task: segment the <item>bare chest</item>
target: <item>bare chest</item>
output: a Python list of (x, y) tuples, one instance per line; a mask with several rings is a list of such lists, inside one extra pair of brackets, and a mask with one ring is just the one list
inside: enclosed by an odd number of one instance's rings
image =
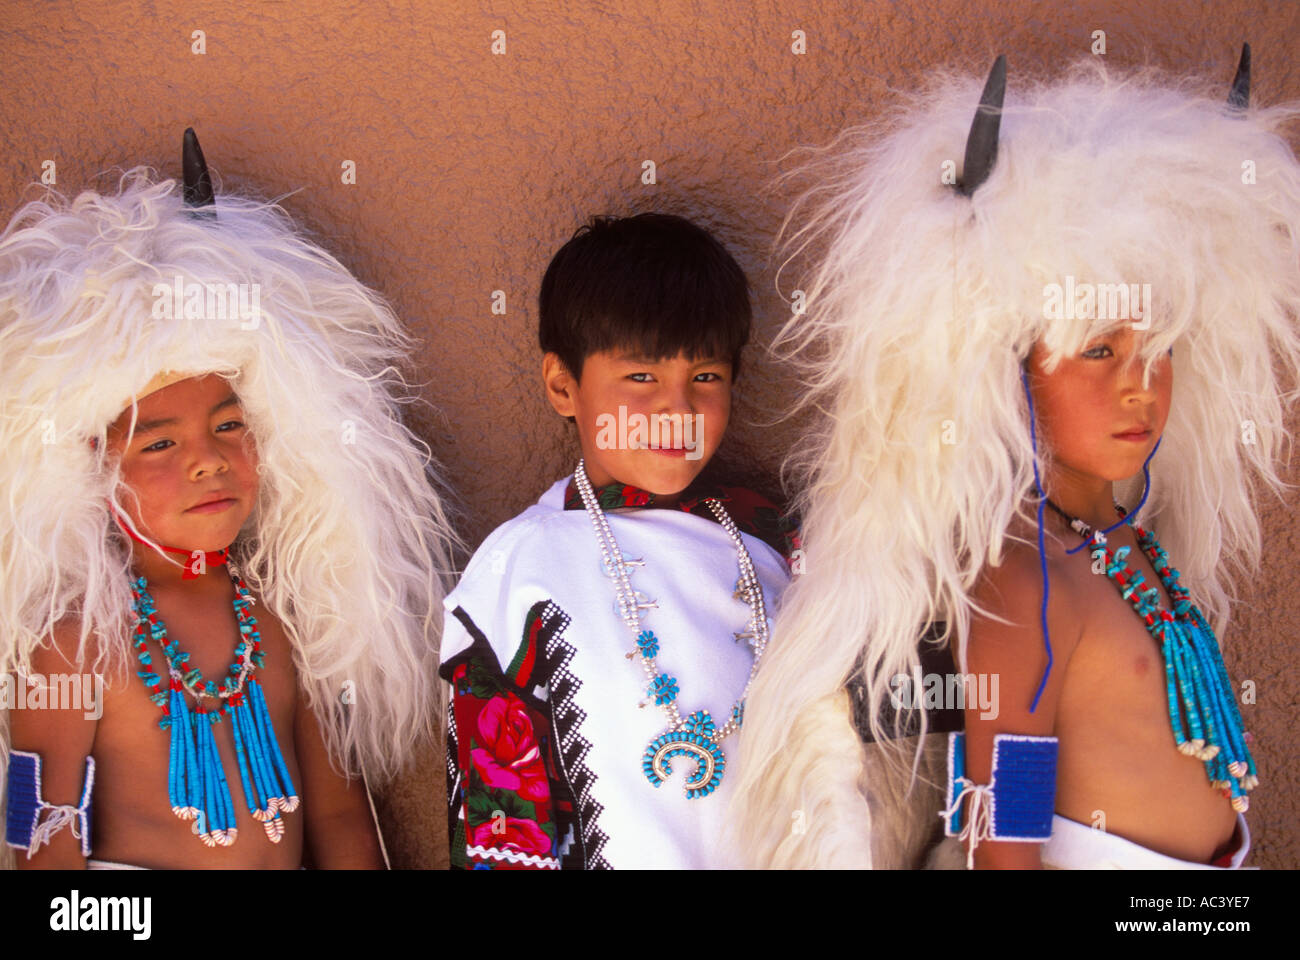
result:
[[(1080, 641), (1071, 660), (1066, 704), (1092, 703), (1090, 713), (1102, 709), (1112, 717), (1118, 709), (1128, 723), (1139, 717), (1154, 718), (1168, 726), (1163, 709), (1166, 699), (1165, 667), (1161, 646), (1136, 611), (1131, 601), (1121, 595), (1121, 586), (1099, 569), (1101, 565), (1090, 558), (1079, 558), (1088, 572), (1076, 578), (1073, 596), (1077, 620), (1081, 625)], [(1142, 590), (1156, 589), (1161, 610), (1172, 610), (1170, 599), (1147, 557), (1139, 549), (1131, 533), (1125, 530), (1112, 535), (1110, 550), (1128, 544), (1131, 548), (1126, 559), (1129, 575), (1142, 574)]]

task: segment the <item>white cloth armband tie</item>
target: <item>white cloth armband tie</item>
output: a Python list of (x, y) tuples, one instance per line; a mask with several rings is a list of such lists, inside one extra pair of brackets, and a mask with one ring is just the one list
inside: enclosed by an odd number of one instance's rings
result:
[[(980, 841), (1044, 842), (1050, 838), (1054, 812), (1056, 768), (1059, 742), (1057, 738), (998, 733), (994, 738), (991, 779), (987, 785), (976, 784), (965, 775), (965, 750), (964, 733), (950, 733), (949, 738), (948, 763), (948, 807), (939, 815), (945, 819), (945, 835), (969, 841), (967, 867), (973, 867), (974, 852)], [(964, 817), (962, 807), (968, 795), (971, 799), (968, 814)]]

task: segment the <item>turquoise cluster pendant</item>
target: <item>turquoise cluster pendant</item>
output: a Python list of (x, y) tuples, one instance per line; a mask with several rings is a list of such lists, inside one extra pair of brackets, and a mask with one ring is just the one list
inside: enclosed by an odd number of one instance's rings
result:
[[(182, 820), (194, 820), (193, 831), (208, 847), (233, 845), (239, 833), (229, 786), (212, 728), (229, 717), (244, 797), (251, 816), (262, 824), (269, 841), (277, 844), (286, 830), (281, 814), (295, 811), (300, 803), (274, 731), (263, 690), (252, 675), (253, 668), (265, 666), (255, 619), (248, 612), (254, 600), (240, 578), (231, 572), (237, 595), (233, 602), (239, 623), (240, 636), (230, 674), (218, 684), (203, 680), (199, 670), (185, 667), (191, 655), (180, 651), (178, 641), (166, 642), (167, 634), (142, 577), (132, 582), (137, 621), (134, 645), (143, 669), (137, 674), (152, 691), (151, 700), (163, 710), (159, 726), (170, 733), (169, 800), (172, 812)], [(149, 638), (160, 644), (167, 663), (169, 683), (164, 691), (163, 677), (150, 669)], [(185, 698), (188, 690), (198, 703), (208, 698), (217, 701), (217, 710), (191, 710)]]
[(708, 796), (718, 787), (725, 771), (726, 760), (721, 749), (711, 738), (715, 732), (715, 724), (707, 710), (699, 710), (689, 716), (683, 729), (666, 732), (650, 742), (643, 758), (643, 772), (651, 784), (660, 787), (672, 773), (670, 762), (674, 757), (681, 756), (696, 760), (695, 772), (686, 780), (686, 798), (693, 799)]

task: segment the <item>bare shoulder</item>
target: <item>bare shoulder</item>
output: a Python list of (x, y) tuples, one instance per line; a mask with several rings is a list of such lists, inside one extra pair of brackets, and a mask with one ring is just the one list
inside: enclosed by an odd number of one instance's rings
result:
[[(28, 710), (11, 710), (10, 715), (14, 744), (29, 731), (44, 729), (67, 732), (69, 726), (82, 727), (83, 720), (80, 710), (72, 711), (61, 709), (61, 701), (57, 695), (73, 682), (80, 683), (87, 674), (88, 664), (94, 660), (94, 637), (88, 638), (84, 650), (81, 645), (80, 622), (75, 618), (65, 618), (54, 626), (42, 644), (33, 651), (28, 672), (14, 677)], [(93, 721), (88, 727), (93, 731)]]
[(81, 671), (87, 663), (94, 659), (93, 637), (88, 638), (85, 649), (81, 650), (81, 621), (78, 617), (70, 616), (57, 622), (41, 644), (32, 652), (32, 674), (47, 674), (64, 672), (70, 670)]
[[(997, 679), (999, 706), (993, 718), (967, 711), (967, 730), (970, 741), (981, 741), (1001, 732), (1048, 735), (1055, 731), (1056, 714), (1068, 673), (1068, 667), (1084, 632), (1077, 573), (1087, 569), (1088, 557), (1067, 555), (1060, 541), (1048, 538), (1044, 557), (1040, 559), (1036, 543), (1012, 542), (1007, 547), (999, 564), (985, 569), (971, 595), (980, 610), (972, 616), (966, 651), (966, 672)], [(1049, 591), (1044, 631), (1043, 592), (1046, 567)]]
[(1036, 544), (1017, 541), (1009, 541), (998, 566), (985, 566), (971, 595), (978, 609), (972, 621), (970, 649), (982, 648), (984, 654), (1019, 657), (1032, 650), (1043, 651), (1043, 595), (1045, 570), (1049, 587), (1047, 618), (1054, 658), (1070, 654), (1080, 637), (1078, 610), (1079, 596), (1076, 580), (1077, 558), (1067, 555), (1059, 542), (1048, 538), (1041, 558)]

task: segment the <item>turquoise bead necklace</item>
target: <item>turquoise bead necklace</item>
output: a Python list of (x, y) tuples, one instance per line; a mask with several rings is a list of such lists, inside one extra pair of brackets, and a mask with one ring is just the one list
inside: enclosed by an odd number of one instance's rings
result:
[(1180, 574), (1154, 536), (1142, 528), (1126, 510), (1116, 503), (1117, 514), (1133, 528), (1140, 548), (1147, 555), (1173, 603), (1172, 613), (1160, 607), (1159, 591), (1154, 587), (1146, 588), (1143, 572), (1126, 564), (1130, 549), (1126, 544), (1111, 552), (1102, 534), (1047, 499), (1047, 504), (1068, 521), (1073, 529), (1092, 545), (1092, 554), (1103, 554), (1106, 574), (1142, 619), (1150, 635), (1159, 643), (1164, 658), (1168, 712), (1175, 743), (1179, 752), (1203, 760), (1211, 786), (1222, 791), (1236, 812), (1245, 812), (1249, 806), (1247, 792), (1259, 784), (1256, 766), (1248, 746), (1252, 739), (1244, 726), (1214, 632), (1180, 581)]
[[(143, 577), (132, 580), (133, 608), (137, 616), (134, 645), (142, 668), (137, 674), (151, 691), (150, 699), (163, 711), (159, 727), (170, 731), (169, 798), (172, 812), (182, 820), (194, 820), (193, 832), (209, 847), (233, 845), (238, 833), (227, 777), (215, 743), (213, 726), (229, 715), (243, 793), (250, 815), (261, 823), (270, 842), (278, 843), (286, 830), (281, 814), (294, 812), (300, 803), (272, 725), (263, 691), (252, 673), (265, 665), (256, 618), (248, 613), (255, 600), (233, 566), (228, 569), (236, 594), (232, 601), (239, 624), (239, 639), (228, 675), (219, 683), (203, 680), (200, 670), (186, 666), (191, 655), (180, 651), (178, 641), (167, 642), (167, 633)], [(151, 669), (150, 638), (160, 646), (167, 665), (167, 689), (163, 688), (164, 678)], [(185, 696), (189, 692), (199, 707), (206, 701), (216, 701), (216, 710), (190, 710)]]

